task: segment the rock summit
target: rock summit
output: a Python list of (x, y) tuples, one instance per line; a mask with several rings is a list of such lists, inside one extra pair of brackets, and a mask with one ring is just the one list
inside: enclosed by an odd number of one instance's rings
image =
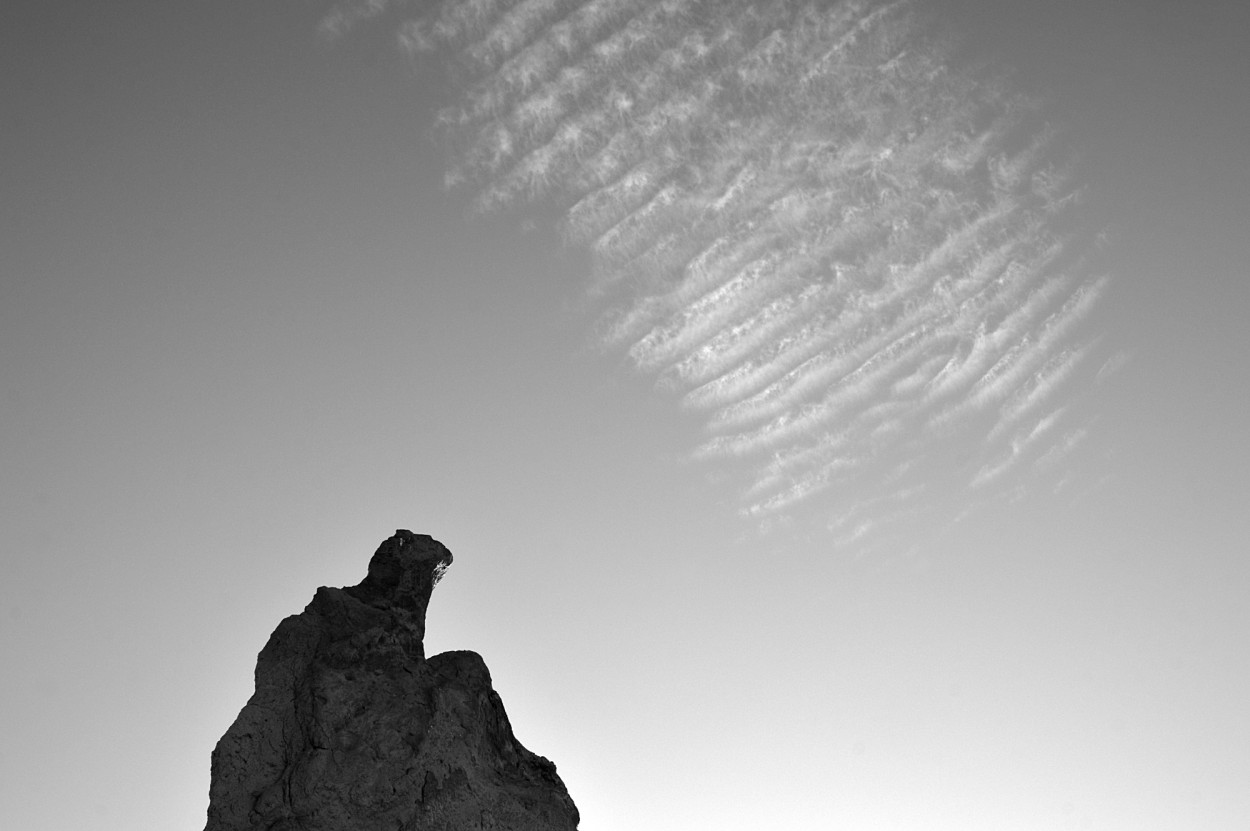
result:
[(257, 658), (254, 693), (212, 753), (208, 831), (576, 831), (579, 813), (550, 761), (527, 750), (516, 739), (483, 659), (475, 652), (457, 651), (424, 657), (425, 614), (434, 586), (452, 561), (451, 552), (431, 537), (400, 529), (377, 549), (361, 584), (343, 588), (320, 587), (303, 612), (282, 620)]

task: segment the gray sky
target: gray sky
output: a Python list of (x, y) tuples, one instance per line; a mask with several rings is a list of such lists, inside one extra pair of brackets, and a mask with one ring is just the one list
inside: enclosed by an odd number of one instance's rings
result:
[[(300, 611), (318, 586), (358, 583), (373, 547), (398, 527), (434, 535), (457, 555), (431, 606), (426, 650), (473, 649), (484, 655), (522, 743), (555, 761), (590, 830), (715, 828), (1232, 830), (1250, 825), (1250, 645), (1246, 383), (1250, 186), (1249, 14), (1226, 3), (944, 1), (927, 4), (961, 43), (942, 60), (984, 102), (993, 87), (1033, 96), (1061, 137), (1043, 155), (1075, 161), (1077, 254), (1101, 230), (1109, 242), (1021, 332), (1040, 343), (1065, 300), (1110, 274), (1093, 310), (1032, 357), (1011, 395), (970, 383), (941, 401), (924, 397), (967, 362), (977, 338), (957, 330), (892, 351), (851, 339), (878, 368), (847, 417), (824, 398), (860, 378), (813, 369), (809, 392), (739, 428), (726, 413), (765, 383), (714, 407), (695, 406), (697, 347), (816, 283), (829, 286), (819, 314), (852, 296), (843, 284), (769, 272), (738, 306), (639, 278), (611, 291), (617, 247), (560, 245), (579, 167), (555, 168), (550, 197), (477, 216), (472, 200), (505, 179), (446, 143), (433, 127), (440, 107), (465, 107), (477, 87), (447, 80), (444, 53), (407, 57), (395, 32), (414, 13), (402, 5), (329, 41), (317, 32), (331, 5), (300, 0), (85, 4), (47, 0), (0, 10), (0, 524), (1, 816), (14, 829), (203, 827), (210, 751), (250, 694), (255, 656), (281, 617)], [(679, 199), (705, 213), (723, 191), (713, 162), (685, 164)], [(878, 183), (909, 172), (905, 144), (868, 145)], [(757, 208), (800, 188), (766, 165), (744, 198)], [(1014, 196), (1000, 205), (1012, 230), (1045, 213), (1044, 200)], [(1043, 390), (1044, 371), (1084, 348), (1071, 373)], [(952, 192), (985, 207), (989, 191), (967, 177)], [(910, 299), (906, 269), (873, 289)], [(756, 430), (750, 452), (702, 453)], [(1037, 271), (1004, 317), (1058, 272)], [(830, 244), (796, 231), (781, 250)], [(725, 124), (724, 108), (708, 108), (692, 122)], [(791, 59), (802, 38), (793, 27), (780, 36)], [(707, 232), (736, 244), (729, 218)], [(816, 115), (803, 141), (828, 135)], [(639, 329), (615, 325), (642, 307)], [(471, 183), (445, 191), (449, 170)]]

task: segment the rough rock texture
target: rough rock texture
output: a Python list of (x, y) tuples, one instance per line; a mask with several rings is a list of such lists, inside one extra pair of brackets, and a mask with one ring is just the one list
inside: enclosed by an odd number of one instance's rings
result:
[(426, 659), (423, 652), (424, 617), (434, 584), (453, 558), (448, 550), (432, 538), (402, 530), (384, 542), (370, 561), (368, 575), (357, 587), (319, 589), (303, 613), (283, 619), (258, 657), (254, 694), (213, 751), (207, 831), (469, 831), (475, 829), (530, 831), (577, 828), (579, 815), (552, 763), (518, 744), (482, 658), (471, 651), (448, 652)]

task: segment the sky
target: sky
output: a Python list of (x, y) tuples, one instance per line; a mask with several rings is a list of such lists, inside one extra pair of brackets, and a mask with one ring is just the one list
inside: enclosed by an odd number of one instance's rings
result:
[(918, 0), (915, 4), (619, 0), (457, 4), (272, 0), (37, 2), (0, 9), (0, 602), (0, 818), (28, 831), (204, 827), (211, 750), (250, 695), (256, 655), (281, 618), (301, 611), (318, 587), (357, 584), (375, 547), (399, 527), (434, 536), (457, 558), (429, 606), (426, 654), (469, 648), (483, 654), (521, 743), (555, 761), (589, 831), (782, 828), (1159, 831), (1250, 828), (1250, 519), (1250, 395), (1243, 380), (1250, 304), (1249, 10), (1224, 2)]

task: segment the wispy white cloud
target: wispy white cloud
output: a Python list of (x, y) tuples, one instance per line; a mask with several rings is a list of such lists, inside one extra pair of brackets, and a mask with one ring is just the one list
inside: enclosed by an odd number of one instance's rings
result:
[[(1102, 357), (1103, 342), (1080, 331), (1107, 286), (1079, 256), (1088, 243), (1054, 229), (1073, 226), (1082, 190), (1060, 131), (1048, 125), (1038, 104), (996, 77), (954, 69), (942, 43), (917, 28), (914, 1), (851, 0), (818, 4), (724, 0), (714, 10), (695, 0), (445, 0), (417, 10), (395, 3), (415, 17), (402, 28), (419, 47), (443, 49), (472, 74), (461, 100), (439, 116), (459, 153), (449, 168), (448, 183), (473, 191), (480, 210), (500, 210), (542, 199), (565, 210), (562, 232), (594, 258), (586, 292), (603, 311), (593, 335), (705, 418), (707, 435), (693, 456), (732, 459), (744, 470), (743, 511), (773, 517), (849, 488), (882, 493), (860, 516), (830, 523), (844, 536), (866, 535), (887, 512), (910, 515), (941, 463), (943, 445), (981, 447), (965, 468), (978, 488), (1056, 464), (1076, 432), (1057, 438), (1053, 426), (1086, 361), (1102, 361), (1097, 380), (1114, 372), (1124, 359)], [(336, 32), (393, 7), (384, 0), (362, 0), (337, 11)], [(1044, 407), (1052, 413), (1022, 429)]]
[(1107, 359), (1100, 367), (1095, 376), (1096, 383), (1102, 383), (1117, 373), (1132, 360), (1132, 354), (1127, 350), (1120, 350)]
[(1079, 445), (1088, 438), (1090, 430), (1086, 425), (1069, 431), (1056, 443), (1040, 456), (1034, 466), (1041, 471), (1051, 471)]
[(998, 480), (1026, 458), (1029, 451), (1043, 438), (1050, 433), (1065, 413), (1065, 408), (1061, 407), (1036, 421), (1029, 430), (1018, 433), (1011, 441), (1008, 446), (997, 458), (982, 465), (971, 481), (970, 487), (979, 488)]
[(1094, 341), (1079, 346), (1067, 348), (1054, 355), (1024, 384), (1017, 389), (1003, 406), (998, 421), (988, 435), (986, 440), (993, 441), (1022, 418), (1041, 405), (1075, 374), (1076, 370), (1098, 343)]
[(381, 15), (393, 7), (403, 5), (406, 0), (357, 0), (353, 2), (339, 4), (323, 17), (319, 25), (319, 31), (322, 36), (333, 39), (343, 36), (358, 24)]

